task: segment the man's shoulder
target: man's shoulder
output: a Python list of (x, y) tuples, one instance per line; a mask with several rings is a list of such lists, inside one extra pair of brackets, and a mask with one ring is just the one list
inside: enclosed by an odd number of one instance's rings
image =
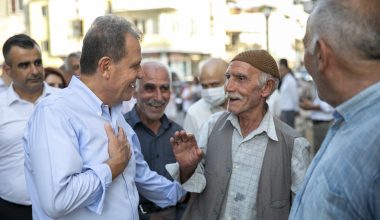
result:
[(178, 131), (183, 130), (184, 130), (183, 127), (174, 121), (168, 118), (169, 122), (171, 122), (171, 126), (172, 130)]
[(285, 135), (295, 137), (293, 138), (301, 137), (300, 133), (293, 128), (291, 127), (287, 124), (276, 117), (274, 117), (272, 116), (275, 128), (276, 128), (276, 131), (279, 131)]
[(0, 94), (0, 106), (4, 106), (7, 100), (7, 90), (3, 91), (1, 91)]
[(198, 111), (201, 109), (208, 110), (208, 112), (211, 107), (211, 105), (209, 104), (201, 98), (201, 99), (196, 102), (190, 106), (190, 107), (187, 112), (187, 114), (195, 115), (200, 112)]

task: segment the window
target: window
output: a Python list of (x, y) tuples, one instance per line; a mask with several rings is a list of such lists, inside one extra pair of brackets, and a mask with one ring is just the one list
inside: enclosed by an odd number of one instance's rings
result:
[(79, 38), (83, 37), (83, 20), (81, 19), (75, 19), (77, 20), (73, 20), (72, 23), (73, 37)]
[(48, 10), (47, 6), (42, 6), (41, 8), (43, 17), (47, 17), (48, 15)]
[(134, 24), (138, 29), (139, 30), (143, 33), (145, 34), (146, 32), (146, 23), (145, 25), (146, 21), (143, 19), (134, 19), (133, 22)]
[(41, 47), (42, 51), (49, 51), (50, 47), (49, 45), (49, 41), (47, 40), (41, 42)]

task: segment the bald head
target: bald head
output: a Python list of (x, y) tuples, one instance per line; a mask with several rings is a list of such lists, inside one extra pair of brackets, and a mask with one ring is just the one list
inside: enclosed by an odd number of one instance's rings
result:
[(218, 58), (211, 58), (207, 60), (206, 60), (202, 66), (201, 68), (200, 75), (199, 79), (203, 89), (213, 88), (223, 86), (224, 84), (225, 79), (224, 75), (227, 69), (228, 65), (228, 63), (222, 59)]
[(171, 86), (171, 81), (170, 72), (168, 67), (162, 63), (157, 61), (144, 61), (141, 65), (143, 72), (143, 78), (136, 81), (136, 91), (138, 91), (142, 83), (143, 85), (144, 78), (146, 79), (155, 74), (159, 71), (161, 75), (165, 75), (165, 76), (169, 81), (169, 82)]

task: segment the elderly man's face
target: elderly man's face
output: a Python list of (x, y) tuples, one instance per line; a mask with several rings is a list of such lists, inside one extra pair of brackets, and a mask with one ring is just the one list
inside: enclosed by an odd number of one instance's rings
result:
[(170, 81), (168, 73), (166, 69), (158, 66), (147, 66), (143, 65), (143, 77), (138, 83), (138, 88), (134, 95), (137, 100), (137, 109), (140, 114), (140, 116), (149, 121), (154, 121), (159, 120), (163, 115), (170, 98)]
[(236, 115), (249, 114), (253, 112), (260, 107), (261, 102), (266, 100), (262, 96), (262, 90), (259, 85), (259, 79), (261, 72), (257, 69), (253, 67), (249, 64), (241, 61), (232, 61), (229, 65), (226, 74), (226, 81), (225, 88), (228, 93), (229, 98), (228, 103), (228, 110)]

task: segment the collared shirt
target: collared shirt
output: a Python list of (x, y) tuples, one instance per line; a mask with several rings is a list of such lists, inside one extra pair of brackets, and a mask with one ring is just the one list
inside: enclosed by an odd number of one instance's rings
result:
[(173, 137), (175, 132), (182, 130), (182, 127), (168, 119), (165, 114), (160, 118), (161, 124), (157, 134), (156, 134), (146, 126), (143, 123), (138, 115), (135, 105), (131, 111), (125, 114), (125, 118), (128, 123), (133, 129), (136, 133), (140, 141), (141, 151), (143, 155), (145, 160), (148, 164), (151, 170), (155, 171), (159, 174), (171, 180), (172, 178), (165, 168), (165, 164), (172, 163), (176, 162), (172, 146), (169, 140)]
[(4, 80), (0, 77), (0, 93), (7, 90), (9, 86), (5, 84)]
[(336, 109), (334, 113), (335, 122), (329, 131), (322, 145), (315, 158), (312, 162), (305, 178), (304, 184), (300, 189), (294, 201), (289, 219), (298, 219), (302, 220), (317, 219), (331, 220), (334, 219), (357, 220), (380, 219), (380, 119), (377, 115), (380, 111), (380, 83), (376, 83), (340, 105)]
[(211, 105), (202, 99), (200, 99), (189, 108), (186, 114), (184, 121), (184, 128), (187, 132), (195, 134), (199, 129), (204, 122), (207, 121), (208, 117), (214, 113), (226, 110), (223, 107), (219, 106), (215, 106), (215, 107)]
[[(101, 100), (84, 84), (78, 79), (73, 77), (68, 88), (47, 98), (38, 105), (28, 124), (25, 136), (25, 170), (28, 187), (33, 205), (33, 219), (138, 219), (137, 207), (139, 199), (137, 189), (143, 195), (162, 207), (173, 205), (186, 194), (178, 182), (172, 182), (150, 170), (141, 153), (140, 145), (137, 135), (126, 122), (121, 112), (121, 104), (111, 108), (103, 104)], [(106, 162), (109, 158), (108, 149), (108, 139), (104, 127), (105, 123), (110, 123), (116, 135), (119, 127), (123, 128), (125, 134), (131, 146), (132, 155), (125, 170), (112, 181), (112, 173)]]
[(299, 98), (297, 82), (294, 76), (291, 75), (291, 73), (288, 73), (283, 77), (281, 87), (279, 93), (280, 107), (281, 111), (294, 111), (298, 112), (299, 110)]
[(41, 101), (42, 98), (57, 90), (44, 83), (43, 94), (33, 103), (29, 102), (20, 98), (20, 96), (14, 91), (13, 84), (4, 92), (0, 93), (0, 197), (5, 200), (18, 204), (26, 205), (30, 205), (31, 203), (27, 189), (24, 172), (24, 152), (22, 142), (22, 136), (28, 120), (34, 109), (36, 104)]
[[(269, 110), (265, 115), (258, 128), (253, 131), (245, 137), (242, 136), (240, 127), (237, 116), (232, 114), (226, 119), (230, 121), (234, 128), (232, 136), (232, 161), (233, 165), (231, 178), (229, 182), (228, 195), (224, 211), (220, 214), (220, 219), (252, 220), (256, 219), (256, 200), (260, 174), (266, 148), (269, 138), (275, 141), (278, 141), (272, 114)], [(304, 137), (295, 138), (293, 149), (291, 163), (291, 189), (295, 194), (302, 182), (308, 166), (310, 162), (309, 143)], [(212, 131), (216, 122), (223, 112), (212, 114), (207, 121), (202, 125), (200, 130), (196, 137), (198, 145), (206, 155), (208, 138)], [(191, 178), (194, 188), (199, 187), (204, 180), (204, 166), (205, 162), (203, 159), (201, 165), (197, 168), (195, 173)], [(174, 165), (167, 168), (177, 179), (179, 174), (174, 173)], [(195, 188), (193, 191), (197, 191)]]

